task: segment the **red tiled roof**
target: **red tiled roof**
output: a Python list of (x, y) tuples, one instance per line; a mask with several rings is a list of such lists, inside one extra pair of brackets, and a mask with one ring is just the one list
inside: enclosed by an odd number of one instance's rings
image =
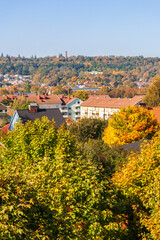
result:
[(141, 101), (143, 97), (144, 96), (136, 96), (132, 98), (110, 98), (108, 97), (104, 98), (96, 96), (97, 97), (91, 97), (82, 103), (81, 106), (91, 107), (95, 107), (110, 108), (120, 108), (129, 106), (134, 105)]
[(160, 107), (150, 107), (152, 108), (147, 108), (152, 111), (158, 123), (160, 123)]
[(10, 124), (8, 124), (6, 125), (0, 129), (2, 131), (8, 131), (9, 129)]
[(75, 99), (77, 98), (75, 97), (70, 97), (62, 95), (59, 95), (59, 97), (63, 103), (63, 105), (66, 105), (71, 102)]
[(35, 103), (40, 104), (44, 103), (44, 104), (48, 103), (53, 104), (51, 103), (56, 103), (61, 104), (61, 102), (60, 98), (56, 95), (40, 95), (30, 94), (28, 95), (14, 95), (0, 96), (0, 102), (4, 99), (10, 99), (12, 100), (17, 99), (21, 99), (25, 97), (26, 97), (27, 100), (31, 102), (37, 102)]

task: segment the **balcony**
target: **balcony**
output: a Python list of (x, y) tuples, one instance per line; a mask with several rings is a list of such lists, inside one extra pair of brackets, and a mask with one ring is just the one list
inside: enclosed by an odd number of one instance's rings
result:
[(68, 109), (66, 108), (60, 108), (61, 112), (63, 113), (68, 112)]

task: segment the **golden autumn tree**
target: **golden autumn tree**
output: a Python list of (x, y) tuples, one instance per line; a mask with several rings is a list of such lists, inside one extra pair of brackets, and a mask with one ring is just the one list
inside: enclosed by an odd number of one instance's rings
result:
[(154, 135), (157, 130), (158, 126), (157, 122), (152, 112), (142, 107), (134, 106), (130, 106), (126, 108), (120, 108), (122, 109), (118, 112), (112, 115), (112, 116), (109, 120), (108, 127), (104, 130), (104, 134), (103, 138), (104, 142), (110, 145), (110, 146), (115, 145), (123, 145), (129, 143), (130, 143), (144, 139), (149, 139)]
[(160, 156), (160, 130), (155, 137), (148, 143), (143, 144), (140, 154), (133, 155), (129, 157), (128, 161), (119, 171), (114, 174), (113, 181), (117, 189), (121, 190), (126, 197), (130, 202), (132, 207), (134, 218), (139, 220), (141, 224), (141, 239), (151, 239), (156, 240), (160, 239)]

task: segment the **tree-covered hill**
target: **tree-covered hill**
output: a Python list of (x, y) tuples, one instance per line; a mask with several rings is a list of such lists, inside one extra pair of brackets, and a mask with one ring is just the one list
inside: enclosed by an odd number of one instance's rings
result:
[[(116, 86), (121, 84), (126, 85), (138, 81), (146, 82), (151, 81), (153, 76), (160, 74), (160, 58), (145, 58), (141, 56), (137, 57), (128, 57), (102, 56), (93, 57), (77, 56), (73, 56), (66, 58), (62, 57), (49, 57), (39, 58), (33, 57), (29, 58), (21, 57), (11, 57), (7, 55), (5, 58), (3, 55), (0, 58), (0, 74), (5, 75), (5, 74), (16, 75), (14, 74), (23, 75), (30, 75), (34, 82), (44, 82), (49, 84), (54, 85), (60, 84), (65, 85), (69, 83), (80, 83), (82, 84), (87, 81), (94, 82), (106, 85)], [(92, 74), (94, 70), (100, 74)]]

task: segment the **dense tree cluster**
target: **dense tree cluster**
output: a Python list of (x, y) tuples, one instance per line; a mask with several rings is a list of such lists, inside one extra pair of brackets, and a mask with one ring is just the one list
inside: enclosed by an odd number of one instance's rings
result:
[(121, 108), (118, 112), (113, 114), (109, 121), (108, 127), (105, 129), (103, 138), (104, 142), (110, 145), (110, 146), (115, 145), (123, 145), (129, 143), (130, 143), (144, 139), (151, 139), (152, 136), (156, 133), (158, 126), (158, 124), (153, 113), (147, 109), (142, 107), (136, 106), (130, 106), (126, 108)]
[(12, 75), (16, 74), (21, 75), (30, 75), (34, 82), (42, 82), (50, 84), (51, 86), (55, 86), (59, 84), (64, 85), (68, 84), (73, 85), (76, 83), (80, 84), (84, 84), (85, 82), (89, 82), (93, 85), (95, 82), (95, 86), (106, 85), (116, 87), (119, 85), (129, 85), (134, 88), (136, 81), (142, 81), (147, 83), (149, 81), (155, 76), (160, 73), (160, 64), (159, 66), (160, 58), (145, 58), (141, 56), (137, 57), (125, 57), (103, 56), (95, 57), (73, 56), (66, 59), (62, 56), (58, 57), (52, 56), (54, 57), (35, 58), (33, 57), (29, 58), (21, 57), (8, 57), (0, 56), (0, 74), (8, 74)]
[(21, 122), (15, 126), (15, 130), (7, 134), (2, 132), (0, 136), (0, 140), (4, 146), (0, 145), (0, 239), (8, 239), (25, 240), (32, 239), (58, 239), (63, 240), (68, 239), (123, 240), (155, 240), (159, 239), (160, 233), (159, 228), (160, 224), (159, 199), (160, 186), (159, 163), (159, 150), (160, 134), (157, 130), (157, 134), (149, 144), (145, 144), (140, 153), (126, 153), (119, 147), (111, 148), (102, 141), (103, 132), (106, 125), (105, 121), (98, 119), (82, 119), (77, 123), (72, 123), (69, 127), (63, 126), (57, 130), (54, 121), (49, 121), (45, 116), (41, 121), (37, 119), (33, 123), (29, 121), (24, 126)]

